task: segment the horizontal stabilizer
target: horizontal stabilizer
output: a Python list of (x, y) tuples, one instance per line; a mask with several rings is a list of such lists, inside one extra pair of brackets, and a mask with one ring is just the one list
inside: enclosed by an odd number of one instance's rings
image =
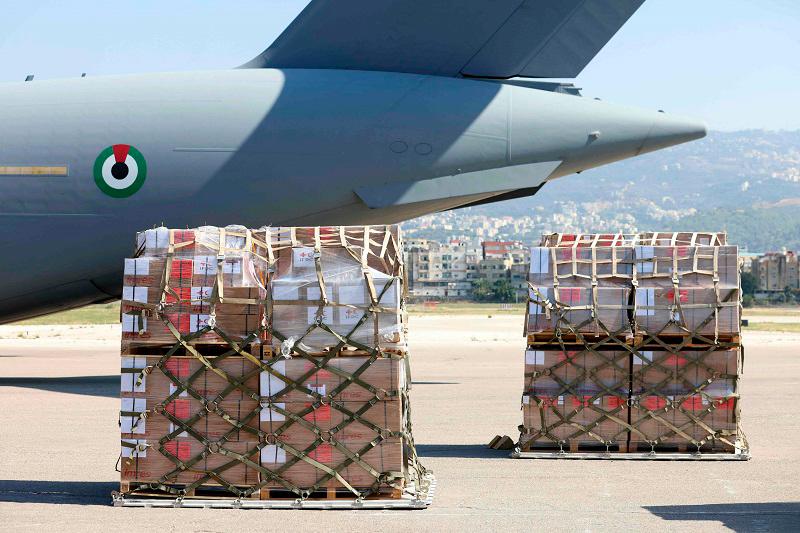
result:
[(374, 186), (364, 186), (356, 188), (355, 192), (367, 206), (374, 209), (384, 208), (425, 201), (484, 194), (488, 197), (508, 191), (541, 185), (562, 162), (559, 161), (519, 165), (424, 180), (395, 182)]
[(265, 52), (244, 66), (251, 68), (285, 68), (371, 70), (457, 77), (461, 76), (499, 78), (522, 77), (553, 78), (575, 78), (642, 4), (643, 0), (447, 0), (313, 0)]

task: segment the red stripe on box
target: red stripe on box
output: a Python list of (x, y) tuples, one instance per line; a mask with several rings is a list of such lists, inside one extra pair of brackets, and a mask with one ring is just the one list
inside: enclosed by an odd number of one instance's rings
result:
[[(190, 230), (173, 230), (173, 239), (175, 244), (183, 243), (188, 242), (193, 242), (195, 239), (195, 235), (194, 231)], [(188, 247), (182, 247), (185, 251)]]
[(166, 411), (170, 414), (177, 418), (182, 419), (188, 419), (190, 411), (190, 400), (186, 399), (176, 399), (169, 403), (166, 407)]
[(321, 444), (316, 448), (309, 453), (309, 457), (319, 462), (324, 463), (331, 463), (333, 458), (332, 447), (330, 444)]
[(664, 363), (670, 366), (674, 366), (681, 367), (686, 365), (688, 361), (684, 358), (673, 354), (665, 359)]
[(577, 351), (568, 351), (566, 352), (559, 352), (558, 357), (559, 362), (568, 361), (569, 361), (575, 358), (578, 353)]
[(190, 329), (190, 314), (184, 313), (166, 314), (167, 318), (178, 331), (183, 334), (189, 333)]
[(189, 360), (183, 359), (170, 358), (166, 362), (164, 366), (174, 375), (179, 378), (188, 377), (189, 373)]
[(626, 405), (627, 399), (614, 396), (606, 396), (607, 402), (608, 407), (613, 408), (617, 408)]
[(559, 292), (559, 296), (562, 303), (571, 304), (575, 304), (580, 303), (581, 299), (581, 288), (562, 288)]
[(666, 399), (656, 396), (647, 396), (641, 403), (641, 405), (650, 410), (656, 410), (665, 408), (667, 404)]
[(171, 266), (170, 279), (191, 279), (193, 272), (193, 259), (173, 259)]
[(541, 402), (542, 406), (549, 407), (558, 407), (558, 397), (542, 396), (534, 396), (534, 400)]
[(165, 303), (170, 304), (176, 303), (179, 301), (187, 301), (191, 300), (191, 287), (180, 287), (171, 289), (178, 295), (177, 299), (171, 292), (166, 292), (165, 299)]
[(729, 399), (721, 398), (715, 398), (714, 401), (717, 409), (725, 410), (729, 410), (734, 409), (735, 405), (735, 398), (727, 398)]
[(571, 401), (573, 407), (587, 407), (592, 404), (592, 396), (572, 396)]
[(684, 257), (688, 257), (688, 247), (682, 246), (680, 247), (674, 247), (672, 248), (672, 252), (673, 256), (676, 256), (680, 258)]
[[(679, 289), (679, 297), (680, 303), (688, 303), (689, 300), (688, 295), (688, 289)], [(675, 301), (675, 294), (674, 290), (670, 290), (667, 294), (668, 299), (673, 302)]]
[(165, 450), (178, 458), (178, 460), (185, 461), (191, 459), (191, 446), (189, 442), (169, 441), (164, 445)]
[(702, 396), (696, 395), (687, 398), (682, 402), (682, 406), (684, 409), (697, 410), (703, 410), (703, 405)]

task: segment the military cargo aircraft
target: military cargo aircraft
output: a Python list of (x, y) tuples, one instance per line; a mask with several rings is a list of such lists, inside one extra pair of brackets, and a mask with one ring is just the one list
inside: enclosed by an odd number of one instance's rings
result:
[(582, 97), (572, 85), (551, 80), (576, 77), (645, 0), (313, 0), (268, 49), (242, 67), (224, 71), (146, 74), (0, 84), (0, 250), (0, 323), (120, 297), (122, 259), (132, 251), (134, 232), (155, 225), (190, 227), (205, 224), (284, 225), (389, 224), (432, 212), (532, 195), (549, 180), (705, 136), (704, 123), (655, 111), (636, 110)]

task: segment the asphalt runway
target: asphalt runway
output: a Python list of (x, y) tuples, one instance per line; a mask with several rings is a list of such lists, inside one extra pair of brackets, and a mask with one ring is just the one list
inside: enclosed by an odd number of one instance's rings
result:
[(728, 531), (800, 531), (800, 457), (800, 419), (795, 412), (800, 388), (800, 334), (747, 333), (742, 395), (743, 424), (754, 458), (747, 462), (668, 462), (511, 460), (506, 453), (486, 449), (485, 444), (496, 434), (514, 435), (521, 418), (520, 403), (524, 344), (521, 317), (451, 316), (411, 316), (414, 434), (423, 463), (434, 471), (439, 482), (433, 506), (424, 511), (264, 511), (113, 508), (109, 493), (117, 488), (119, 384), (118, 329), (113, 326), (79, 327), (0, 327), (0, 531), (108, 531), (123, 530), (152, 531), (418, 531), (498, 530), (503, 531)]

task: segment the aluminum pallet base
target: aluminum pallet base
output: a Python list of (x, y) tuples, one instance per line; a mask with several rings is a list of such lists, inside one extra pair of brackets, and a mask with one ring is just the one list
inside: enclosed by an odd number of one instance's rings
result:
[(113, 506), (118, 507), (164, 508), (270, 509), (352, 510), (357, 509), (373, 510), (388, 509), (402, 510), (425, 509), (432, 504), (436, 485), (436, 478), (430, 474), (428, 492), (417, 497), (413, 492), (413, 487), (409, 488), (400, 499), (368, 499), (364, 500), (334, 499), (301, 500), (283, 499), (261, 500), (237, 499), (202, 499), (136, 498), (117, 496), (113, 497)]
[(702, 453), (640, 452), (627, 453), (613, 452), (577, 452), (547, 451), (525, 452), (516, 449), (510, 454), (510, 458), (521, 459), (577, 459), (600, 460), (664, 460), (705, 461), (748, 461), (751, 457), (749, 451), (739, 450), (734, 453)]

